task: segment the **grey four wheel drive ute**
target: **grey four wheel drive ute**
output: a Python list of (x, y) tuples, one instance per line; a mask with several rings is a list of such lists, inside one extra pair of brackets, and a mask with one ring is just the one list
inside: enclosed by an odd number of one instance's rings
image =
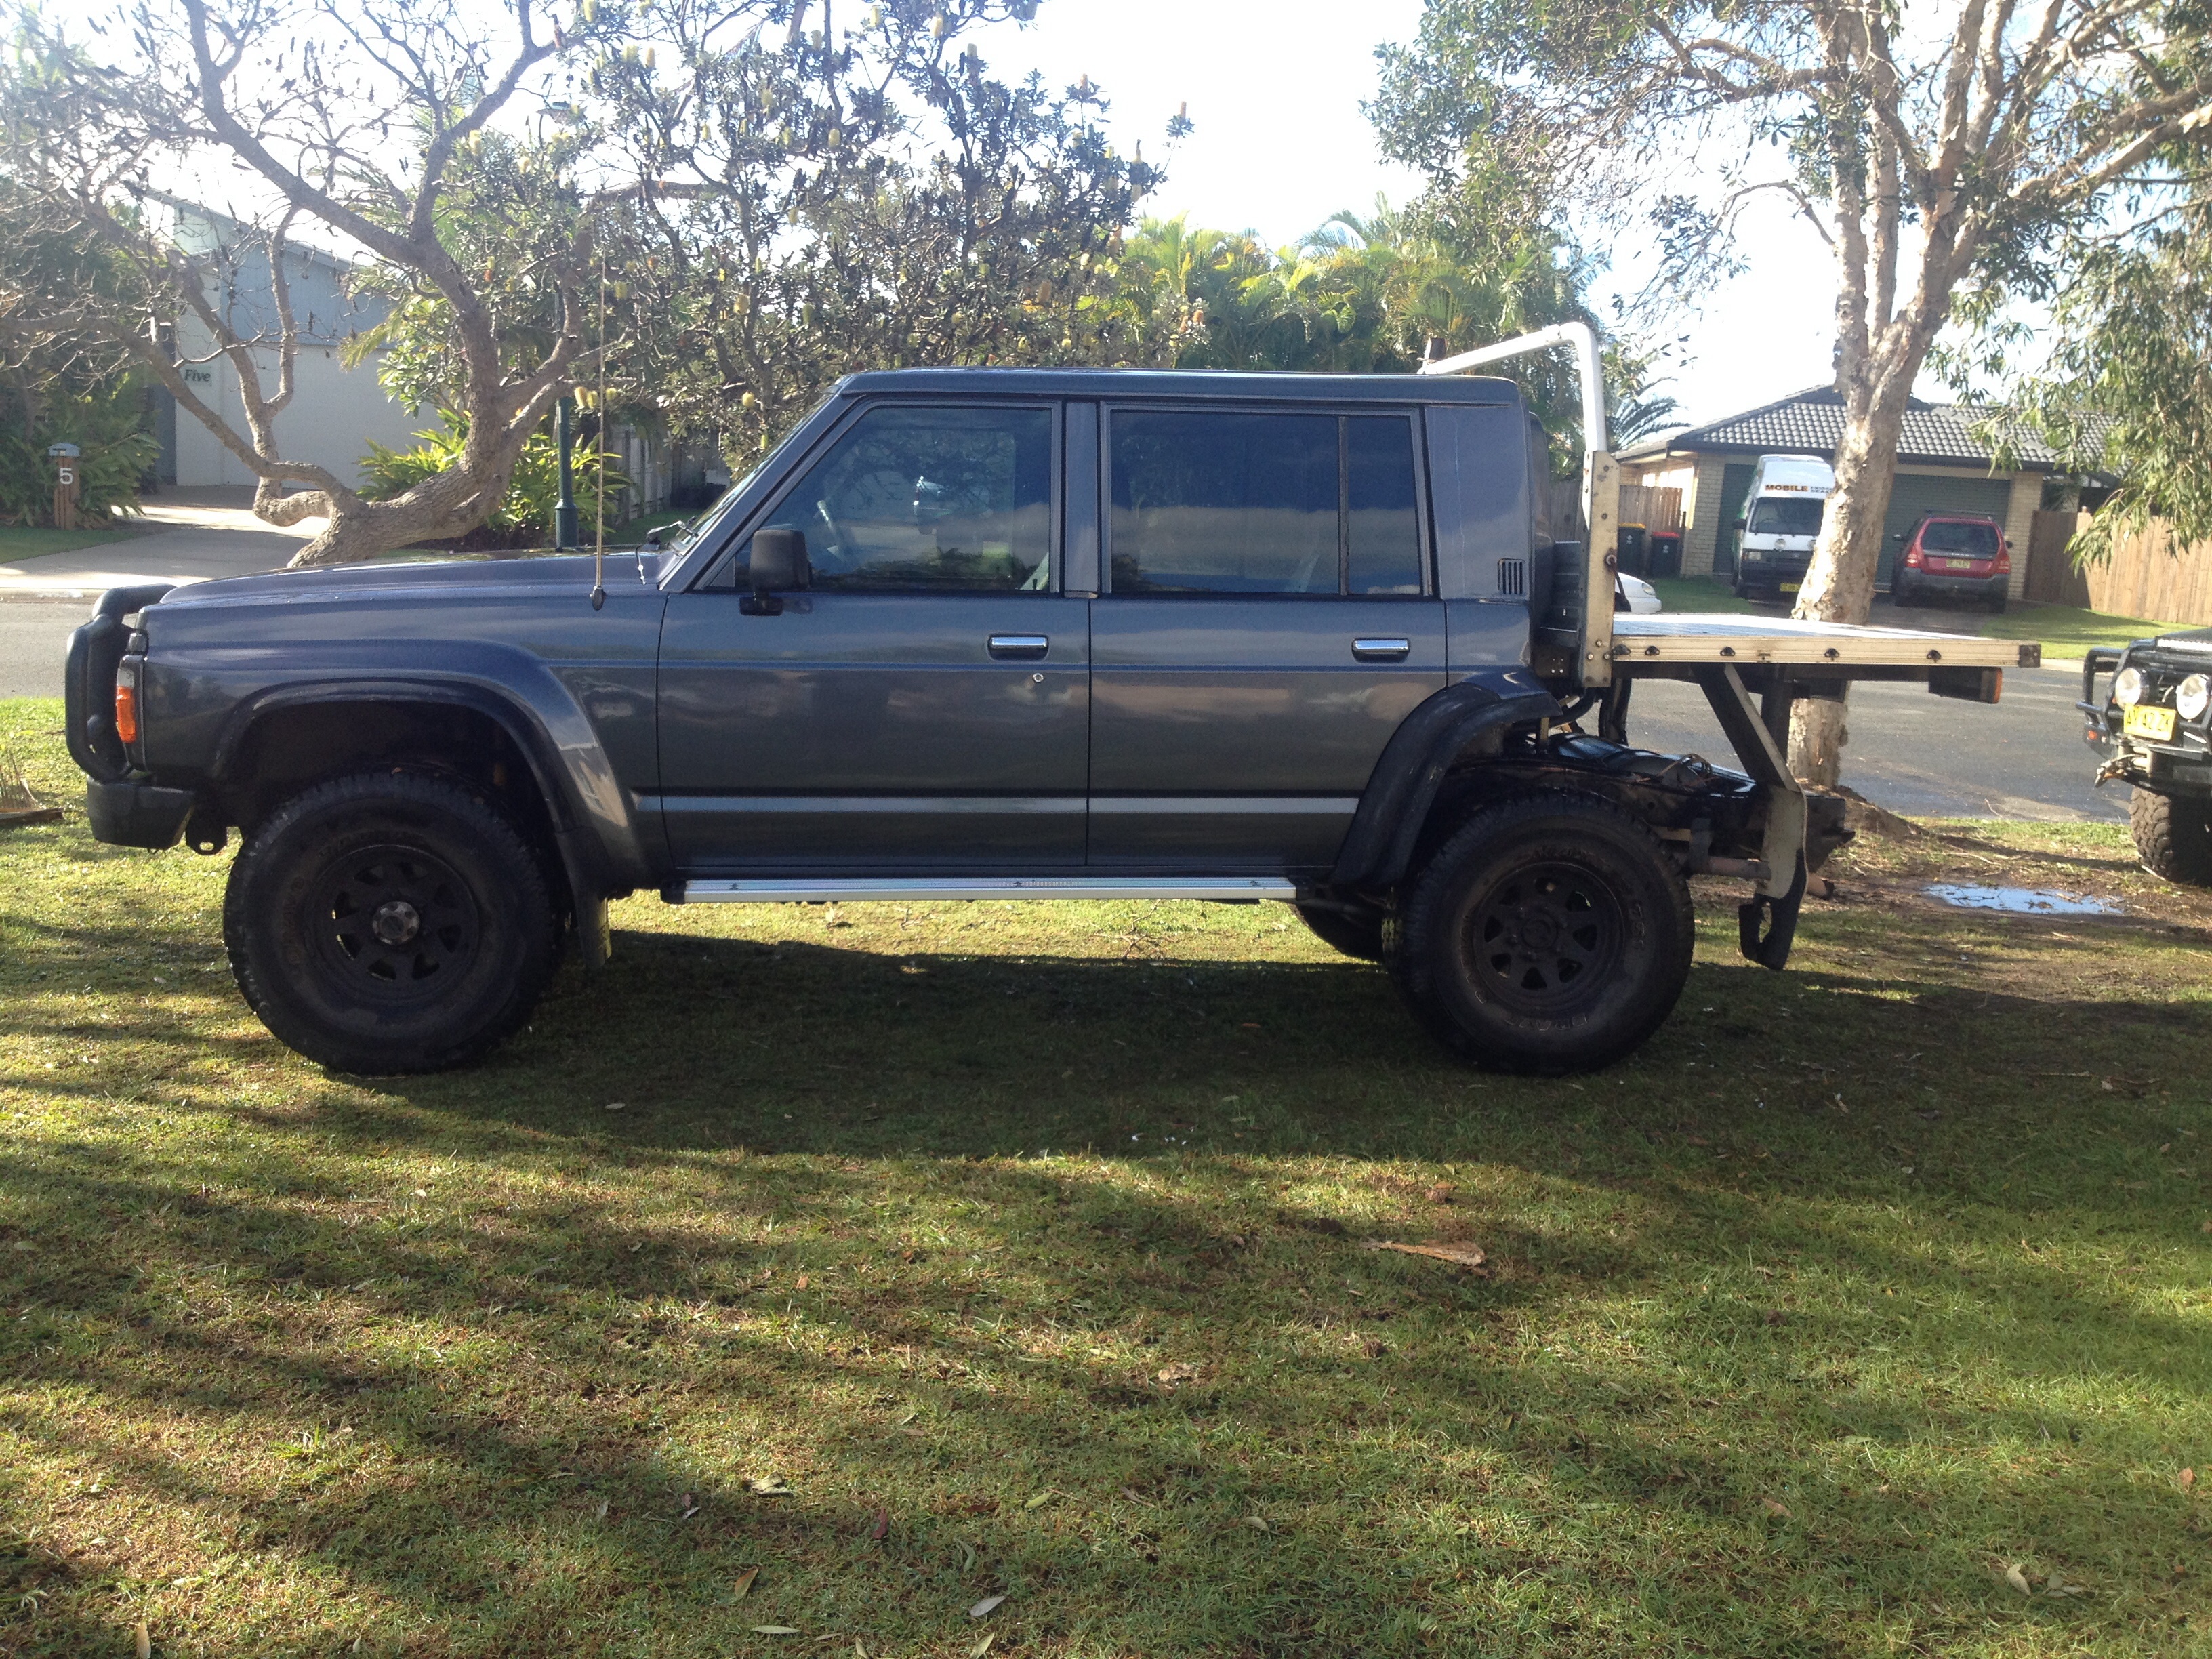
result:
[[(1993, 699), (1998, 664), (2034, 660), (2035, 647), (1734, 617), (1615, 617), (1608, 603), (1615, 495), (1610, 459), (1594, 451), (1584, 487), (1597, 551), (1556, 538), (1541, 515), (1545, 441), (1515, 386), (1498, 379), (971, 370), (864, 374), (844, 381), (760, 467), (672, 545), (610, 568), (601, 605), (588, 559), (350, 568), (108, 592), (70, 645), (69, 733), (100, 840), (213, 852), (241, 834), (225, 902), (225, 944), (244, 996), (280, 1039), (333, 1068), (374, 1074), (450, 1066), (479, 1055), (523, 1022), (567, 944), (604, 959), (608, 898), (653, 888), (671, 902), (1159, 897), (1288, 901), (1331, 945), (1384, 964), (1415, 1016), (1477, 1064), (1553, 1073), (1598, 1067), (1633, 1049), (1668, 1017), (1692, 957), (1690, 873), (1746, 878), (1745, 952), (1781, 968), (1808, 874), (1841, 840), (1840, 801), (1802, 792), (1776, 749), (1796, 696), (1839, 696), (1851, 678), (1921, 678), (1948, 696)], [(1744, 765), (1740, 773), (1626, 745), (1629, 690), (1653, 675), (1698, 681)]]

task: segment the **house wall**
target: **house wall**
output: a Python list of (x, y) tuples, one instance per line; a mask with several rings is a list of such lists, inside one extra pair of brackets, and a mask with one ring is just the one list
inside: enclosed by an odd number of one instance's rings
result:
[[(296, 243), (287, 249), (283, 270), (298, 337), (294, 397), (276, 419), (279, 449), (285, 459), (319, 465), (349, 486), (363, 483), (360, 465), (371, 439), (391, 447), (411, 447), (415, 431), (434, 423), (428, 410), (418, 416), (389, 397), (378, 380), (375, 356), (349, 370), (340, 362), (341, 343), (378, 325), (389, 312), (387, 301), (348, 292), (349, 267), (325, 252)], [(217, 261), (207, 293), (211, 304), (240, 337), (275, 341), (279, 328), (266, 244), (246, 228), (204, 210), (179, 206), (173, 230), (180, 246)], [(241, 439), (248, 437), (235, 372), (227, 359), (215, 357), (212, 336), (189, 313), (177, 327), (177, 358), (185, 379)], [(167, 448), (179, 487), (252, 484), (255, 476), (195, 416), (178, 410), (174, 441)], [(254, 353), (264, 387), (275, 387), (279, 356), (273, 347)]]
[(1683, 549), (1683, 575), (1710, 575), (1714, 570), (1727, 463), (1725, 456), (1703, 455), (1697, 457), (1691, 483), (1685, 494), (1683, 510), (1687, 526)]
[[(390, 398), (377, 380), (374, 358), (348, 370), (339, 361), (336, 346), (301, 345), (296, 357), (295, 397), (276, 422), (281, 452), (286, 459), (322, 465), (350, 487), (364, 482), (360, 465), (371, 439), (396, 449), (411, 447), (416, 430), (435, 423), (432, 416), (416, 414)], [(175, 419), (175, 483), (181, 487), (252, 484), (255, 477), (198, 418), (179, 410)], [(179, 356), (186, 380), (241, 437), (248, 435), (236, 375), (228, 360), (193, 362), (208, 353), (204, 337), (192, 339), (195, 327), (179, 326)], [(278, 366), (274, 350), (255, 354), (266, 385), (273, 387)]]
[[(1984, 469), (1908, 465), (1898, 466), (1884, 530), (1884, 550), (1878, 581), (1886, 586), (1894, 553), (1893, 533), (1908, 529), (1923, 511), (1981, 513), (2000, 520), (2014, 547), (2012, 592), (2016, 598), (2024, 589), (2027, 574), (2027, 553), (2043, 487), (2043, 475), (2029, 471), (1993, 477)], [(1682, 507), (1687, 525), (1683, 553), (1683, 575), (1728, 575), (1735, 569), (1732, 519), (1753, 465), (1752, 458), (1699, 455)], [(1636, 482), (1656, 482), (1656, 469), (1641, 473)]]

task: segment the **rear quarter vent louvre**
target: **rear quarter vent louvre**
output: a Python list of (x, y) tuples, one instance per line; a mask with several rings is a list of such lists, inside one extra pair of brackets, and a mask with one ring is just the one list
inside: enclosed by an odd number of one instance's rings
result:
[(1526, 598), (1528, 594), (1528, 562), (1525, 559), (1499, 559), (1497, 563), (1497, 589), (1501, 597)]

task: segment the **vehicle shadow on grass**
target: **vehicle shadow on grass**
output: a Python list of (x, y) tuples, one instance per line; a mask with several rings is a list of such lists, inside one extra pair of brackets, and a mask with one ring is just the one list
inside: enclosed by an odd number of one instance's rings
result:
[[(1973, 1463), (1913, 1468), (1915, 1446), (2027, 1447), (2090, 1427), (2124, 1466), (2164, 1429), (2055, 1405), (1999, 1411), (1899, 1384), (1864, 1356), (1909, 1344), (1931, 1375), (2050, 1366), (2016, 1316), (2027, 1306), (2065, 1322), (2084, 1382), (2203, 1399), (2205, 1366), (2188, 1323), (2101, 1304), (2033, 1261), (1985, 1267), (1948, 1308), (1900, 1317), (1881, 1294), (1925, 1290), (1943, 1252), (1866, 1236), (1852, 1207), (1747, 1196), (1685, 1176), (1594, 1190), (1620, 1222), (1593, 1243), (1602, 1210), (1488, 1233), (1507, 1241), (1500, 1277), (1486, 1283), (1363, 1254), (1313, 1213), (1200, 1192), (1163, 1196), (1043, 1166), (975, 1164), (919, 1178), (960, 1217), (957, 1234), (890, 1267), (888, 1241), (829, 1226), (806, 1243), (820, 1290), (793, 1337), (791, 1265), (764, 1238), (702, 1232), (702, 1213), (858, 1216), (878, 1206), (885, 1176), (817, 1165), (732, 1170), (638, 1148), (627, 1169), (683, 1212), (657, 1223), (615, 1195), (515, 1207), (494, 1231), (447, 1211), (367, 1229), (314, 1208), (330, 1118), (240, 1169), (205, 1158), (199, 1203), (179, 1202), (173, 1168), (121, 1155), (46, 1161), (41, 1204), (130, 1219), (34, 1284), (61, 1351), (15, 1367), (5, 1431), (108, 1481), (111, 1504), (162, 1503), (191, 1517), (213, 1554), (347, 1582), (372, 1630), (436, 1632), (448, 1651), (495, 1651), (610, 1620), (742, 1627), (726, 1587), (745, 1562), (830, 1576), (807, 1598), (810, 1625), (928, 1642), (972, 1595), (1013, 1590), (1040, 1641), (1066, 1635), (1089, 1600), (1124, 1610), (1137, 1644), (1330, 1651), (1358, 1626), (1388, 1635), (1408, 1592), (1431, 1617), (1492, 1620), (1500, 1587), (1530, 1573), (1582, 1583), (1601, 1552), (1571, 1531), (1545, 1544), (1511, 1536), (1528, 1524), (1602, 1512), (1650, 1582), (1612, 1587), (1579, 1616), (1647, 1617), (1655, 1595), (1688, 1631), (1745, 1595), (1771, 1595), (1770, 1638), (1808, 1595), (1840, 1618), (1919, 1596), (1936, 1625), (2006, 1606), (1974, 1554), (1991, 1540), (2027, 1540), (2076, 1577), (2114, 1567), (2040, 1490)], [(1543, 1330), (1592, 1294), (1638, 1298), (1665, 1289), (1686, 1242), (1727, 1246), (1864, 1285), (1864, 1305), (1789, 1308), (1786, 1285), (1689, 1297), (1642, 1330), (1650, 1364), (1527, 1348), (1496, 1329)], [(1150, 1334), (1138, 1365), (1007, 1342), (1010, 1320), (1057, 1325), (1085, 1306), (1097, 1329)], [(2130, 1551), (2181, 1547), (2189, 1522), (2115, 1470), (2094, 1495), (2127, 1516)], [(206, 1471), (175, 1446), (196, 1431), (270, 1447), (277, 1471)], [(1715, 1436), (1715, 1413), (1752, 1419), (1797, 1449), (1783, 1488), (1769, 1449)], [(212, 1275), (227, 1298), (210, 1317), (179, 1309)], [(794, 1497), (749, 1497), (743, 1475), (786, 1476)], [(1969, 1523), (1954, 1536), (1896, 1534), (1950, 1515)], [(1003, 1264), (944, 1277), (930, 1256)], [(1892, 1452), (1911, 1480), (1869, 1490)], [(95, 1562), (67, 1569), (86, 1587), (113, 1585)], [(1776, 1419), (1765, 1395), (1814, 1383)], [(55, 1624), (28, 1650), (70, 1651)], [(1041, 1516), (1024, 1500), (1042, 1489), (1065, 1503)], [(1364, 1307), (1328, 1280), (1360, 1278)], [(459, 1376), (449, 1353), (486, 1349)]]
[[(994, 1628), (1049, 1651), (1422, 1652), (1442, 1641), (1608, 1652), (1657, 1627), (1733, 1651), (1871, 1647), (1899, 1626), (1936, 1644), (2019, 1616), (2149, 1650), (2202, 1528), (2186, 1503), (2134, 1477), (2204, 1417), (2212, 1370), (2196, 1326), (2152, 1287), (2083, 1273), (2078, 1257), (2183, 1243), (2190, 1190), (2148, 1152), (2177, 1121), (2212, 1131), (2191, 1080), (2211, 1030), (2202, 1006), (2027, 997), (1936, 980), (1700, 967), (1674, 1024), (1624, 1066), (1574, 1081), (1489, 1079), (1450, 1065), (1405, 1021), (1377, 973), (1350, 963), (979, 957), (625, 933), (607, 979), (566, 981), (523, 1037), (468, 1074), (328, 1083), (250, 1033), (208, 1040), (152, 1012), (65, 1024), (71, 1042), (119, 1044), (184, 1133), (157, 1145), (133, 1133), (112, 1075), (33, 1079), (51, 1094), (116, 1104), (117, 1132), (0, 1150), (0, 1367), (1, 1511), (54, 1535), (20, 1540), (0, 1632), (27, 1653), (109, 1646), (120, 1597), (215, 1651), (364, 1639), (363, 1652), (639, 1651), (656, 1630), (743, 1641), (758, 1622), (866, 1638), (872, 1650), (966, 1651), (971, 1600), (1010, 1593)], [(173, 1534), (221, 1569), (189, 1585), (149, 1585), (128, 1540), (138, 1528)], [(1990, 1561), (2027, 1557), (2099, 1596), (2015, 1603)], [(1480, 1243), (1491, 1277), (1359, 1247), (1371, 1237)], [(96, 1522), (40, 1486), (66, 1468), (108, 1483)], [(194, 1084), (245, 1061), (270, 1085), (201, 1099)], [(1956, 1066), (1961, 1033), (2004, 1065)], [(288, 1583), (335, 1587), (296, 1607)]]

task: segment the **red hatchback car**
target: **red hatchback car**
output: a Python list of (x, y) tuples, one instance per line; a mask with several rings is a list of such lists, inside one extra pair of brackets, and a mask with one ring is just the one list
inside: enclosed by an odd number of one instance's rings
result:
[(1910, 532), (1899, 534), (1902, 545), (1892, 577), (1892, 598), (1899, 605), (1913, 604), (1940, 596), (1976, 599), (1996, 612), (2005, 610), (2011, 572), (2011, 546), (1997, 520), (1987, 516), (1960, 514), (1925, 514)]

